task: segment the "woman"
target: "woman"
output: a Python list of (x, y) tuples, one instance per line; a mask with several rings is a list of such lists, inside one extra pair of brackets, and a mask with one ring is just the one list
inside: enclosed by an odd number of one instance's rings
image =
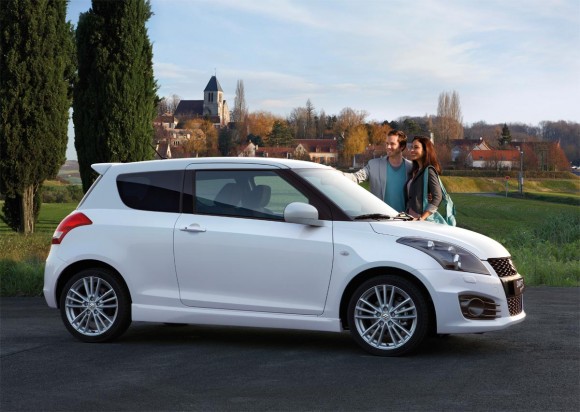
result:
[[(439, 176), (441, 169), (436, 154), (435, 149), (429, 138), (422, 136), (416, 136), (413, 141), (410, 152), (409, 157), (413, 164), (412, 174), (406, 185), (407, 212), (417, 220), (425, 220), (436, 211), (442, 199), (442, 191), (439, 182)], [(427, 189), (428, 193), (424, 193), (424, 173), (428, 173), (428, 180)]]

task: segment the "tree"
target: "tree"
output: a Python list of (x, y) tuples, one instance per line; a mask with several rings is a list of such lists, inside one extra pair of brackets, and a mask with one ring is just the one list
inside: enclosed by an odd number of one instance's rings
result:
[(264, 142), (260, 136), (252, 134), (249, 134), (247, 138), (248, 142), (250, 142), (259, 147), (263, 147), (264, 146)]
[(374, 122), (368, 125), (367, 125), (369, 140), (370, 143), (376, 146), (383, 146), (386, 142), (388, 132), (392, 130), (388, 123), (381, 124)]
[(237, 83), (235, 98), (234, 103), (233, 116), (235, 124), (235, 130), (237, 135), (237, 139), (240, 144), (244, 142), (246, 137), (249, 133), (248, 128), (248, 110), (247, 105), (245, 99), (245, 92), (243, 80), (238, 80)]
[(152, 55), (152, 46), (147, 33), (146, 23), (152, 15), (149, 0), (128, 0), (122, 1), (92, 0), (92, 9), (80, 15), (76, 39), (78, 54), (78, 82), (74, 89), (73, 116), (75, 131), (75, 147), (77, 151), (80, 172), (84, 191), (88, 189), (97, 175), (91, 170), (91, 164), (101, 162), (129, 162), (150, 159), (154, 153), (151, 143), (153, 135), (153, 119), (156, 113), (156, 83), (153, 76)]
[(219, 153), (223, 156), (228, 156), (234, 147), (232, 132), (229, 128), (221, 128), (219, 132), (218, 139), (218, 147)]
[(267, 144), (267, 136), (272, 130), (273, 125), (275, 121), (284, 121), (282, 117), (275, 115), (270, 112), (264, 111), (258, 111), (248, 114), (248, 119), (250, 134), (261, 137), (263, 141)]
[(179, 95), (174, 94), (169, 97), (164, 97), (158, 102), (157, 107), (157, 115), (159, 116), (163, 115), (167, 113), (173, 114), (175, 111), (181, 99)]
[(71, 87), (74, 77), (74, 46), (72, 26), (66, 22), (66, 2), (55, 0), (1, 0), (0, 6), (0, 192), (6, 196), (3, 208), (4, 220), (12, 229), (27, 234), (33, 232), (40, 207), (40, 188), (44, 180), (55, 176), (64, 162), (67, 143), (68, 113), (71, 102)]
[(306, 108), (302, 107), (298, 107), (293, 109), (290, 115), (288, 116), (287, 121), (288, 126), (292, 129), (293, 135), (298, 139), (307, 139), (307, 113)]
[(345, 139), (343, 151), (343, 155), (346, 162), (350, 159), (356, 154), (363, 153), (368, 143), (368, 136), (366, 128), (364, 125), (357, 125), (349, 130), (348, 134)]
[(454, 91), (450, 93), (444, 92), (439, 95), (437, 114), (434, 124), (436, 139), (441, 139), (446, 143), (451, 139), (463, 139), (463, 121), (459, 96), (457, 92)]
[(218, 133), (212, 122), (206, 119), (198, 118), (186, 121), (184, 128), (191, 131), (191, 138), (183, 145), (186, 152), (193, 156), (214, 156), (219, 153), (218, 146)]
[(508, 146), (512, 139), (510, 131), (507, 125), (507, 124), (504, 123), (504, 125), (501, 131), (501, 133), (498, 139), (498, 142), (500, 147), (504, 147)]
[(540, 133), (543, 139), (547, 141), (552, 141), (559, 142), (567, 157), (576, 165), (580, 165), (580, 145), (577, 143), (580, 135), (580, 123), (574, 122), (568, 122), (560, 120), (556, 122), (546, 121), (540, 122)]
[(347, 107), (347, 108), (342, 109), (337, 119), (334, 129), (337, 134), (341, 134), (348, 131), (350, 129), (354, 129), (356, 126), (363, 125), (368, 114), (366, 111), (356, 111), (352, 109)]
[(292, 145), (294, 140), (291, 130), (285, 122), (279, 121), (275, 121), (272, 130), (268, 136), (268, 142), (269, 146), (276, 147), (288, 147)]
[(410, 118), (406, 118), (403, 122), (402, 125), (402, 129), (405, 134), (411, 138), (411, 136), (418, 135), (422, 133), (422, 129), (420, 125), (415, 120)]
[(316, 121), (318, 116), (317, 116), (314, 105), (311, 103), (310, 99), (307, 99), (306, 106), (294, 108), (287, 120), (288, 125), (292, 128), (294, 135), (297, 139), (313, 139), (317, 137), (317, 125)]
[(326, 114), (324, 110), (320, 110), (319, 114), (315, 117), (316, 133), (316, 138), (322, 138), (327, 129), (327, 118)]
[[(345, 151), (346, 140), (351, 131), (352, 131), (359, 126), (363, 126), (365, 124), (365, 120), (368, 115), (366, 111), (356, 111), (348, 107), (343, 109), (342, 109), (339, 115), (333, 125), (333, 131), (338, 135), (337, 144), (339, 154)], [(348, 157), (345, 153), (344, 157), (348, 159)]]
[(439, 141), (435, 141), (434, 145), (438, 160), (443, 169), (450, 167), (451, 161), (451, 148), (450, 143), (443, 142)]
[(316, 123), (315, 125), (316, 112), (314, 106), (308, 98), (305, 107), (306, 123), (305, 128), (306, 132), (305, 134), (306, 138), (311, 139), (316, 138)]

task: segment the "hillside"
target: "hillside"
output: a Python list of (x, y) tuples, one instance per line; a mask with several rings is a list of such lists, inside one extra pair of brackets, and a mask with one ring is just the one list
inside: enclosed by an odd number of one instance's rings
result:
[(78, 161), (74, 160), (67, 160), (63, 166), (60, 169), (56, 178), (70, 184), (81, 184)]

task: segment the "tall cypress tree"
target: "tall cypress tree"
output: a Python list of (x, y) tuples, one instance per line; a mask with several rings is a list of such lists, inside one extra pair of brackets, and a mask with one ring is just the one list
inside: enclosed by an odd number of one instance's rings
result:
[(60, 0), (1, 0), (0, 5), (0, 191), (6, 196), (3, 208), (4, 220), (12, 229), (25, 233), (33, 233), (40, 206), (40, 188), (44, 180), (55, 176), (65, 160), (72, 77), (74, 72), (73, 67), (74, 44), (71, 25), (65, 21), (67, 2)]
[(501, 134), (498, 140), (499, 145), (503, 147), (510, 143), (512, 139), (510, 130), (506, 123), (504, 123), (504, 125), (502, 129)]
[(149, 0), (93, 0), (91, 9), (80, 16), (77, 28), (78, 72), (78, 81), (75, 87), (73, 107), (73, 119), (75, 127), (75, 144), (84, 191), (88, 190), (95, 177), (90, 164), (101, 162), (127, 162), (151, 159), (154, 153), (151, 144), (154, 132), (153, 123), (156, 107), (156, 84), (153, 73), (152, 56), (152, 46), (147, 34), (146, 23), (152, 15)]

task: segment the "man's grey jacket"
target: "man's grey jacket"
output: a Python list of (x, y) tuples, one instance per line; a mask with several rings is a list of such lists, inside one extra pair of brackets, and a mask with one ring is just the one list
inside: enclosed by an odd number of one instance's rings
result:
[[(379, 158), (371, 159), (365, 167), (354, 173), (342, 173), (347, 177), (357, 183), (360, 183), (367, 180), (370, 180), (370, 192), (382, 200), (384, 200), (387, 181), (387, 165), (388, 157), (384, 156)], [(410, 178), (412, 170), (412, 161), (403, 158), (406, 170), (407, 180)]]

